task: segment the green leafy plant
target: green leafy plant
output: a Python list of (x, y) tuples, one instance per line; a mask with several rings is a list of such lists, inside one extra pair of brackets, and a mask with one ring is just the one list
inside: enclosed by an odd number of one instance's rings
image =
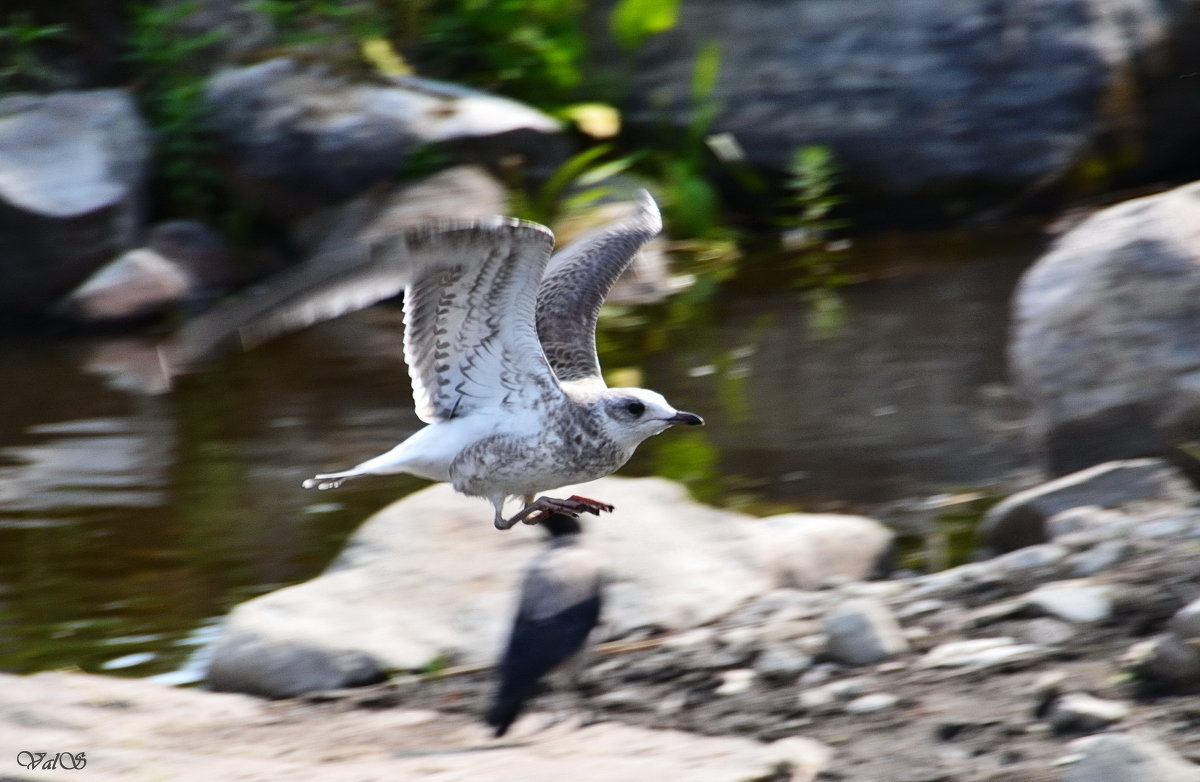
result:
[(421, 71), (437, 77), (459, 80), (546, 108), (566, 104), (583, 77), (582, 65), (587, 49), (587, 39), (582, 22), (585, 3), (581, 0), (427, 0), (420, 5), (418, 33), (413, 42), (415, 64)]
[(967, 563), (980, 546), (979, 526), (986, 512), (1002, 499), (991, 490), (974, 487), (963, 487), (959, 491), (929, 500), (927, 520), (917, 529), (900, 536), (897, 542), (900, 565), (929, 573)]
[(364, 40), (387, 36), (392, 25), (385, 3), (378, 0), (254, 0), (249, 8), (271, 18), (276, 32), (277, 44), (284, 47), (315, 47), (325, 59), (344, 64), (357, 64), (361, 62), (360, 43)]
[(791, 253), (793, 268), (799, 272), (795, 285), (808, 291), (811, 322), (817, 334), (831, 334), (840, 326), (843, 315), (843, 301), (835, 290), (850, 279), (838, 269), (839, 251), (845, 247), (845, 243), (835, 241), (836, 234), (848, 225), (846, 221), (834, 216), (834, 210), (845, 201), (837, 192), (840, 170), (831, 149), (821, 146), (805, 146), (796, 151), (789, 167), (786, 185), (789, 194), (785, 203), (786, 216), (779, 222), (784, 231), (783, 248)]
[(628, 49), (634, 49), (650, 36), (673, 28), (677, 22), (679, 0), (620, 0), (613, 9), (610, 19), (610, 25), (614, 35), (622, 46)]
[(713, 158), (706, 143), (719, 107), (713, 96), (720, 67), (720, 50), (717, 44), (711, 42), (700, 48), (696, 56), (689, 99), (691, 116), (681, 139), (677, 130), (669, 130), (673, 143), (668, 143), (665, 136), (648, 157), (649, 174), (662, 183), (666, 200), (665, 206), (672, 229), (678, 235), (697, 238), (715, 238), (718, 233), (720, 196), (706, 173)]
[(573, 213), (590, 207), (605, 197), (611, 190), (605, 181), (631, 167), (640, 156), (636, 153), (607, 161), (601, 160), (614, 149), (608, 144), (600, 144), (585, 149), (568, 159), (553, 174), (527, 194), (520, 188), (514, 188), (514, 213), (521, 217), (548, 225), (555, 223), (563, 213)]
[(781, 222), (782, 226), (793, 233), (793, 239), (806, 249), (827, 243), (836, 231), (846, 227), (847, 221), (833, 217), (832, 212), (845, 201), (837, 192), (840, 169), (832, 152), (828, 147), (812, 145), (797, 149), (788, 168), (788, 177), (785, 185), (789, 194), (785, 205), (789, 213)]
[(417, 675), (423, 678), (435, 679), (441, 677), (450, 667), (450, 661), (448, 657), (442, 654), (441, 653), (429, 660), (420, 668), (416, 671)]
[(68, 28), (61, 24), (38, 25), (29, 12), (14, 12), (8, 16), (5, 25), (0, 28), (0, 88), (8, 90), (53, 86), (61, 78), (61, 74), (47, 63), (37, 49), (40, 43), (54, 39), (68, 37)]
[(184, 29), (182, 22), (197, 9), (196, 3), (158, 4), (146, 2), (132, 5), (128, 56), (141, 76), (140, 102), (156, 135), (159, 174), (178, 212), (204, 215), (212, 212), (222, 181), (210, 163), (214, 150), (208, 132), (202, 103), (205, 71), (204, 52), (223, 39), (223, 33), (217, 30), (199, 34)]

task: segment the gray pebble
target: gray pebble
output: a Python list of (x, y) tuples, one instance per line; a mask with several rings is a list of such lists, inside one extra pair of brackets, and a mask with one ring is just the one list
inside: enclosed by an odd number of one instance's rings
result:
[(1149, 738), (1125, 733), (1107, 733), (1078, 739), (1068, 745), (1078, 756), (1067, 769), (1062, 782), (1200, 782), (1200, 769), (1186, 761), (1165, 744)]
[(813, 658), (793, 644), (780, 644), (770, 645), (759, 654), (754, 663), (754, 669), (761, 675), (767, 678), (783, 680), (794, 679), (813, 665)]
[(1045, 717), (1056, 733), (1089, 733), (1099, 731), (1124, 718), (1129, 714), (1130, 708), (1126, 703), (1098, 698), (1085, 693), (1069, 693), (1059, 697), (1051, 703)]
[(894, 708), (899, 701), (898, 697), (889, 693), (870, 693), (858, 697), (846, 704), (844, 708), (847, 713), (856, 714), (865, 714), (878, 712)]
[(907, 651), (908, 644), (896, 619), (883, 605), (868, 599), (859, 599), (845, 602), (826, 617), (824, 625), (827, 638), (827, 652), (834, 660), (850, 665), (865, 665), (881, 661), (891, 656)]
[(1038, 587), (1025, 595), (1023, 599), (1026, 604), (1056, 618), (1073, 623), (1088, 623), (1101, 621), (1111, 617), (1113, 606), (1113, 587), (1106, 585), (1094, 584), (1084, 579), (1075, 579), (1048, 583)]

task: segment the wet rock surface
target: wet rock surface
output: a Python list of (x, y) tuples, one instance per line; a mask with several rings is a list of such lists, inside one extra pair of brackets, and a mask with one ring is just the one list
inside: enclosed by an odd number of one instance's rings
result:
[(171, 220), (152, 226), (143, 246), (126, 252), (98, 270), (67, 296), (57, 308), (60, 314), (83, 322), (104, 323), (132, 321), (200, 304), (232, 286), (235, 276), (232, 252), (218, 233), (203, 223), (193, 220)]
[[(1133, 459), (1101, 464), (1012, 495), (988, 511), (981, 524), (981, 534), (985, 545), (994, 552), (1001, 553), (1052, 539), (1052, 531), (1047, 528), (1050, 520), (1059, 513), (1080, 508), (1113, 508), (1135, 503), (1145, 505), (1158, 503), (1170, 506), (1186, 505), (1194, 501), (1196, 491), (1181, 472), (1163, 459)], [(1068, 532), (1071, 525), (1063, 521), (1058, 532)], [(1079, 524), (1086, 524), (1087, 520), (1076, 517)]]

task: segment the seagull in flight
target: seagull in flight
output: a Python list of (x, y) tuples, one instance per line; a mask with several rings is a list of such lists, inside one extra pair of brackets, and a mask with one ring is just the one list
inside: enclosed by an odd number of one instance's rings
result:
[[(427, 425), (387, 452), (345, 470), (314, 475), (303, 487), (329, 490), (360, 476), (403, 473), (450, 483), (459, 492), (491, 501), (497, 529), (506, 529), (521, 521), (535, 524), (550, 514), (612, 511), (610, 504), (577, 496), (566, 499), (538, 496), (541, 492), (606, 476), (625, 464), (642, 441), (675, 425), (702, 425), (700, 416), (675, 409), (661, 394), (641, 388), (609, 388), (603, 379), (595, 345), (595, 330), (602, 301), (642, 245), (661, 231), (661, 216), (650, 194), (640, 191), (633, 215), (580, 238), (551, 257), (555, 239), (550, 229), (535, 223), (506, 217), (440, 222), (403, 231), (316, 268), (302, 268), (272, 285), (269, 295), (237, 301), (187, 326), (164, 356), (166, 363), (185, 364), (235, 333), (249, 345), (404, 291), (404, 349), (417, 414)], [(510, 496), (524, 499), (524, 508), (505, 519), (503, 507)]]
[[(643, 244), (661, 231), (661, 218), (652, 197), (642, 190), (634, 215), (580, 239), (551, 258), (555, 238), (547, 227), (507, 217), (401, 233), (382, 255), (384, 259), (405, 257), (416, 269), (405, 289), (405, 351), (417, 414), (428, 425), (389, 451), (344, 471), (320, 474), (304, 482), (305, 488), (332, 489), (349, 479), (371, 474), (408, 473), (432, 480), (450, 482), (457, 491), (492, 502), (496, 529), (507, 529), (519, 521), (535, 523), (551, 513), (598, 513), (613, 506), (576, 495), (566, 500), (535, 495), (564, 485), (590, 481), (612, 473), (628, 460), (642, 441), (674, 425), (702, 425), (700, 416), (675, 409), (660, 393), (640, 388), (609, 388), (603, 380), (595, 346), (595, 329), (603, 298)], [(505, 519), (502, 506), (513, 495), (526, 502), (520, 511)]]

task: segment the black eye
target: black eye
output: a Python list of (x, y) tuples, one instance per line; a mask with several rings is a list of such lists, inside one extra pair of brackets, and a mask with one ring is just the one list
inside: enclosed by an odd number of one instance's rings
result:
[(640, 417), (645, 411), (645, 404), (639, 401), (631, 401), (626, 406), (626, 410), (635, 417)]

